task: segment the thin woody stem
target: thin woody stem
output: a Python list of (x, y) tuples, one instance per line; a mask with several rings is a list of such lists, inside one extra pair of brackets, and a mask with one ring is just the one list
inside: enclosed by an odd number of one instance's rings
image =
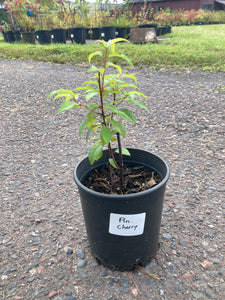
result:
[[(104, 72), (101, 76), (100, 72), (98, 72), (98, 81), (99, 89), (100, 101), (100, 105), (102, 120), (104, 126), (107, 126), (106, 121), (105, 113), (104, 111), (103, 96), (104, 86), (105, 70)], [(109, 157), (112, 158), (117, 168), (119, 168), (119, 167), (115, 159), (111, 146), (110, 142), (108, 145)], [(109, 168), (110, 175), (110, 179), (113, 186), (113, 181), (112, 174), (111, 165)], [(104, 65), (104, 69), (106, 68), (107, 58), (107, 47), (106, 50)]]
[(124, 168), (123, 162), (122, 151), (121, 142), (120, 135), (121, 134), (117, 133), (117, 140), (118, 144), (119, 154), (120, 168), (119, 166), (120, 172), (120, 185), (122, 191), (123, 189), (124, 183), (124, 179), (123, 166)]
[[(100, 95), (100, 103), (101, 113), (103, 121), (103, 124), (106, 126), (105, 116), (103, 102), (103, 87), (101, 85), (101, 76), (99, 71), (98, 76), (99, 91)], [(104, 80), (104, 76), (102, 79), (102, 83)]]
[(116, 106), (118, 107), (128, 96), (129, 95), (125, 95), (120, 101), (121, 102), (118, 102)]

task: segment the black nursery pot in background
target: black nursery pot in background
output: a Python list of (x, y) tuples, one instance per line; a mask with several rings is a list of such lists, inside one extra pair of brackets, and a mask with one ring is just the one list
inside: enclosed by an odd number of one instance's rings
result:
[(5, 41), (9, 42), (10, 43), (15, 42), (15, 39), (13, 31), (5, 31), (4, 33), (4, 37)]
[(90, 39), (95, 40), (97, 40), (101, 38), (101, 28), (91, 28), (90, 27), (89, 32)]
[(7, 31), (3, 31), (2, 33), (4, 38), (4, 41), (7, 42), (8, 42), (8, 40)]
[(108, 41), (112, 39), (116, 38), (116, 27), (114, 26), (108, 26), (106, 27), (102, 27), (102, 31), (101, 36), (103, 40), (107, 42)]
[(16, 30), (13, 32), (15, 41), (17, 42), (21, 40), (21, 34), (19, 30)]
[(70, 28), (69, 31), (69, 36), (72, 42), (74, 42), (80, 44), (85, 44), (86, 38), (86, 29), (83, 27), (79, 27), (77, 28)]
[(130, 32), (130, 28), (124, 27), (117, 27), (116, 30), (116, 37), (119, 38), (123, 38), (128, 39), (129, 37)]
[(130, 166), (143, 166), (147, 170), (154, 171), (161, 176), (162, 180), (159, 184), (152, 188), (145, 191), (127, 195), (112, 195), (99, 193), (85, 187), (83, 183), (91, 174), (95, 168), (99, 168), (108, 162), (108, 151), (104, 151), (102, 157), (91, 166), (88, 158), (83, 159), (76, 167), (74, 173), (74, 178), (79, 190), (84, 218), (90, 247), (96, 259), (105, 266), (115, 270), (124, 271), (128, 271), (134, 269), (137, 265), (144, 266), (154, 258), (159, 247), (159, 234), (160, 228), (164, 194), (167, 180), (169, 179), (169, 170), (167, 164), (159, 157), (147, 151), (135, 149), (129, 149), (131, 156), (124, 156), (124, 163)]
[(35, 44), (35, 36), (34, 32), (23, 32), (21, 33), (22, 37), (22, 41), (25, 43)]
[(137, 26), (140, 28), (155, 28), (155, 31), (157, 29), (158, 25), (156, 24), (142, 24)]
[(50, 33), (51, 34), (51, 38), (53, 43), (66, 43), (66, 30), (64, 29), (52, 29)]
[(38, 30), (36, 31), (35, 32), (35, 38), (37, 39), (38, 43), (43, 44), (50, 44), (51, 42), (51, 38), (50, 31), (48, 30)]

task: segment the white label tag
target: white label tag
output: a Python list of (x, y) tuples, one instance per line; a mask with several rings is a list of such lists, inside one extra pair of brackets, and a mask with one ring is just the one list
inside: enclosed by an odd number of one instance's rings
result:
[(109, 233), (116, 235), (123, 236), (135, 236), (143, 234), (144, 230), (145, 221), (146, 215), (146, 213), (142, 213), (129, 215), (110, 213), (110, 214), (109, 229)]
[(105, 33), (101, 33), (101, 37), (105, 37)]
[(74, 38), (74, 34), (71, 34), (71, 38)]

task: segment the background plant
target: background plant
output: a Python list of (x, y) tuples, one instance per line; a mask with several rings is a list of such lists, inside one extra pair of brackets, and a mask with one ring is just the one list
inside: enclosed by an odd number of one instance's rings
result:
[[(33, 15), (35, 15), (39, 10), (39, 5), (36, 1), (26, 0), (15, 0), (11, 1), (5, 1), (4, 3), (8, 13), (10, 22), (12, 29), (14, 29), (18, 27), (22, 30), (30, 31), (35, 29), (35, 21)], [(28, 11), (32, 12), (32, 16), (28, 16)]]
[[(85, 128), (87, 129), (86, 134), (86, 141), (92, 142), (92, 146), (89, 150), (88, 156), (91, 164), (98, 160), (102, 155), (104, 146), (108, 147), (109, 159), (109, 166), (111, 182), (113, 186), (113, 181), (111, 167), (112, 166), (120, 171), (120, 187), (122, 193), (124, 185), (123, 160), (123, 155), (130, 155), (128, 150), (122, 147), (121, 139), (125, 138), (126, 134), (126, 123), (129, 122), (136, 126), (136, 118), (134, 114), (128, 107), (132, 104), (136, 105), (148, 111), (147, 107), (141, 102), (136, 100), (137, 97), (146, 99), (146, 96), (138, 90), (136, 76), (129, 74), (124, 74), (120, 65), (114, 64), (113, 59), (116, 58), (124, 59), (127, 63), (132, 64), (130, 60), (126, 55), (115, 52), (115, 44), (127, 40), (119, 38), (107, 42), (103, 41), (98, 41), (104, 45), (104, 51), (99, 50), (94, 52), (89, 55), (89, 64), (95, 56), (99, 57), (101, 62), (100, 66), (92, 65), (88, 72), (94, 73), (93, 77), (81, 86), (71, 90), (65, 90), (61, 89), (50, 93), (47, 99), (54, 96), (54, 100), (62, 97), (65, 99), (62, 103), (58, 112), (59, 113), (72, 108), (81, 108), (86, 110), (86, 116), (79, 128), (80, 137)], [(119, 152), (119, 162), (116, 161), (112, 145), (116, 141), (118, 149), (114, 152)], [(116, 71), (112, 73), (109, 73), (112, 69)], [(129, 80), (133, 81), (131, 84)]]
[(201, 9), (197, 10), (178, 10), (172, 11), (169, 9), (164, 10), (166, 11), (161, 11), (158, 13), (154, 14), (154, 19), (157, 24), (161, 26), (168, 25), (192, 25), (196, 23), (204, 24), (211, 23), (225, 23), (225, 11), (205, 11)]

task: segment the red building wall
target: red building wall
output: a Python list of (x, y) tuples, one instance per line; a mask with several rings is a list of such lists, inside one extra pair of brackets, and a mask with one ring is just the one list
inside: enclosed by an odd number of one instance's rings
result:
[[(150, 6), (156, 10), (158, 9), (156, 8), (162, 7), (162, 6), (170, 8), (172, 10), (180, 9), (189, 10), (194, 9), (196, 10), (201, 9), (203, 8), (203, 4), (210, 4), (212, 5), (212, 9), (214, 9), (214, 0), (172, 0), (170, 1), (146, 1), (150, 4), (152, 5)], [(139, 7), (144, 5), (143, 2), (141, 3), (137, 0), (133, 6), (139, 6)]]
[(182, 0), (178, 0), (176, 1), (167, 1), (153, 2), (152, 7), (156, 6), (154, 7), (156, 8), (157, 6), (164, 5), (168, 7), (172, 10), (180, 9), (189, 10), (194, 9), (199, 10), (197, 9), (203, 8), (203, 4), (212, 4), (212, 5), (214, 9), (214, 0), (192, 0), (186, 1)]

